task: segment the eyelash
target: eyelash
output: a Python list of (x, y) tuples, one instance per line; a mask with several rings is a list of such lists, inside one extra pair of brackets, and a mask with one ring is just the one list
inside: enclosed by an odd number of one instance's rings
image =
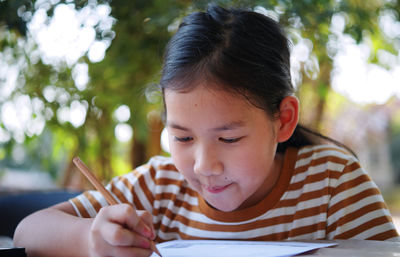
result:
[(230, 144), (233, 143), (240, 141), (243, 137), (233, 138), (221, 138), (220, 136), (219, 141)]
[[(234, 143), (239, 141), (244, 137), (232, 138), (224, 138), (220, 137), (218, 140), (225, 143), (229, 144)], [(174, 137), (175, 140), (179, 142), (188, 142), (192, 140), (194, 138), (190, 137)]]
[(179, 142), (188, 142), (192, 140), (194, 138), (190, 137), (174, 137), (175, 140)]

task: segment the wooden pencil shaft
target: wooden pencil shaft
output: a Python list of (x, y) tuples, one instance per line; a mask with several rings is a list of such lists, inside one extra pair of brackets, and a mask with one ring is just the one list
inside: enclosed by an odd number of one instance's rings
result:
[(102, 184), (93, 174), (87, 166), (77, 157), (76, 156), (73, 160), (74, 163), (78, 168), (99, 192), (104, 196), (106, 200), (110, 205), (114, 205), (119, 203), (115, 200), (115, 199), (110, 193)]

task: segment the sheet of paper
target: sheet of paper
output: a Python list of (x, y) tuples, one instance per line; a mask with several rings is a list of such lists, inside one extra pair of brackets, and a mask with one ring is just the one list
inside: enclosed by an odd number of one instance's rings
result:
[[(252, 257), (256, 256), (263, 257), (277, 257), (292, 256), (312, 250), (325, 247), (336, 245), (335, 243), (311, 243), (303, 242), (281, 241), (277, 242), (269, 241), (265, 242), (253, 241), (236, 241), (214, 240), (176, 240), (157, 244), (157, 247), (163, 257), (231, 257)], [(157, 255), (153, 253), (152, 257), (156, 257)]]

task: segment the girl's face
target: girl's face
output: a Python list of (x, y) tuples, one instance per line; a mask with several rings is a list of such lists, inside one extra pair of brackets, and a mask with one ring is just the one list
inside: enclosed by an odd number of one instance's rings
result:
[(171, 153), (174, 163), (179, 171), (194, 189), (199, 192), (208, 203), (215, 208), (222, 211), (231, 211), (245, 208), (254, 205), (265, 197), (271, 190), (278, 178), (282, 163), (280, 156), (276, 156), (277, 141), (275, 132), (279, 127), (279, 121), (273, 121), (267, 116), (266, 112), (250, 104), (244, 97), (236, 96), (222, 90), (211, 90), (199, 85), (187, 93), (165, 89), (165, 101), (167, 113), (167, 125)]

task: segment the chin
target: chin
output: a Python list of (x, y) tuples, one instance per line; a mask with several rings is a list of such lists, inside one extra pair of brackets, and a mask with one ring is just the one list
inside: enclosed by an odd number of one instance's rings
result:
[(220, 211), (225, 212), (229, 212), (234, 211), (238, 209), (240, 205), (228, 205), (212, 204), (209, 202), (208, 202), (212, 207)]
[(231, 212), (237, 210), (237, 208), (226, 208), (224, 209), (219, 209), (220, 211), (227, 212)]

